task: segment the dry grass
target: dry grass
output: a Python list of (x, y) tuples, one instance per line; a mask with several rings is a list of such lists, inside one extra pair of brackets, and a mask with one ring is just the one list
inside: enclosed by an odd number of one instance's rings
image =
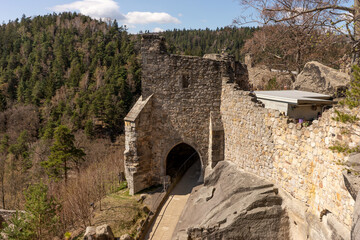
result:
[(139, 224), (141, 220), (145, 218), (145, 214), (142, 209), (142, 204), (137, 201), (135, 196), (130, 196), (127, 189), (124, 189), (109, 195), (102, 199), (101, 204), (101, 211), (100, 208), (100, 203), (98, 202), (95, 207), (95, 210), (93, 214), (93, 225), (97, 226), (105, 224), (109, 224), (112, 229), (115, 236), (119, 237), (122, 235), (127, 233), (133, 236), (136, 234), (136, 229)]

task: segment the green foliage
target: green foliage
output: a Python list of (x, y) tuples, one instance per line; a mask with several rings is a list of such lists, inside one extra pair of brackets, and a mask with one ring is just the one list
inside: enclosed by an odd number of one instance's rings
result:
[(64, 235), (65, 240), (71, 239), (71, 233), (70, 232), (66, 232)]
[(56, 179), (56, 180), (64, 178), (66, 183), (67, 177), (68, 170), (74, 168), (74, 167), (78, 168), (80, 164), (84, 159), (85, 154), (83, 150), (79, 148), (75, 147), (74, 143), (75, 139), (69, 128), (63, 125), (58, 126), (54, 133), (54, 142), (51, 148), (51, 153), (48, 159), (40, 164), (44, 167), (49, 177)]
[(118, 191), (122, 190), (127, 188), (128, 186), (126, 181), (124, 181), (120, 183), (120, 185), (117, 190)]
[[(71, 120), (73, 129), (84, 129), (87, 120), (96, 118), (105, 123), (100, 134), (105, 134), (114, 139), (123, 131), (123, 118), (132, 104), (139, 97), (141, 89), (140, 85), (141, 69), (136, 52), (134, 48), (134, 43), (124, 28), (114, 24), (104, 23), (76, 13), (61, 13), (31, 18), (23, 16), (22, 21), (15, 21), (0, 25), (0, 112), (18, 102), (35, 105), (44, 110), (41, 117), (43, 124), (39, 132), (44, 139), (51, 139), (55, 127), (61, 124), (62, 120)], [(105, 98), (108, 94), (113, 102), (104, 106)], [(123, 108), (114, 112), (109, 108), (120, 106)]]
[[(360, 67), (354, 64), (353, 69), (353, 77), (350, 83), (350, 86), (347, 90), (345, 94), (345, 99), (339, 103), (343, 105), (347, 106), (351, 109), (355, 108), (360, 106)], [(342, 112), (338, 110), (334, 110), (337, 115), (334, 119), (334, 120), (339, 121), (344, 123), (351, 122), (349, 123), (354, 123), (360, 119), (355, 115), (352, 115)]]
[(161, 33), (166, 39), (169, 44), (168, 48), (170, 53), (182, 54), (189, 55), (198, 56), (202, 56), (208, 53), (220, 53), (224, 50), (229, 53), (235, 56), (236, 60), (240, 60), (244, 57), (240, 55), (240, 50), (243, 46), (246, 40), (252, 37), (253, 33), (257, 30), (257, 28), (251, 27), (245, 27), (241, 28), (233, 27), (226, 27), (224, 28), (219, 28), (215, 30), (206, 29), (202, 30), (201, 29), (195, 30), (184, 30), (177, 29), (171, 30)]
[(333, 146), (329, 147), (330, 150), (341, 153), (350, 154), (356, 152), (360, 152), (360, 148), (359, 146), (352, 148), (350, 148), (347, 144), (338, 142)]
[(274, 77), (270, 79), (265, 87), (265, 90), (276, 90), (280, 88), (279, 84), (277, 82), (276, 77)]
[(338, 115), (332, 120), (343, 122), (341, 123), (346, 123), (348, 122), (353, 123), (359, 120), (356, 115), (352, 115), (341, 112), (342, 111), (335, 110), (335, 113)]
[(3, 95), (2, 91), (0, 91), (0, 112), (4, 111), (6, 109), (7, 105), (6, 98), (4, 94)]
[(53, 197), (49, 196), (48, 191), (48, 187), (41, 182), (38, 184), (31, 185), (24, 193), (26, 202), (25, 205), (25, 212), (18, 212), (9, 220), (9, 224), (6, 224), (3, 231), (7, 236), (9, 240), (32, 240), (51, 239), (53, 236), (53, 232), (58, 228), (59, 220), (57, 213), (60, 208), (60, 206)]
[(0, 142), (0, 153), (6, 153), (8, 151), (9, 143), (9, 136), (6, 134), (4, 134)]
[(55, 231), (59, 221), (57, 214), (60, 208), (60, 206), (53, 197), (49, 196), (48, 191), (48, 187), (41, 182), (38, 184), (32, 185), (24, 192), (26, 202), (25, 206), (26, 216), (26, 221), (31, 232), (35, 235), (35, 239), (47, 239)]
[(42, 139), (46, 140), (51, 139), (53, 138), (55, 127), (56, 129), (57, 125), (55, 122), (51, 121), (49, 121), (45, 126), (43, 129), (44, 132), (42, 136)]
[(84, 128), (85, 134), (86, 134), (88, 138), (93, 138), (94, 136), (94, 130), (93, 121), (90, 119), (86, 122), (85, 126), (85, 130)]
[(344, 101), (345, 104), (351, 109), (360, 106), (360, 67), (356, 65), (354, 65), (353, 68), (353, 78), (351, 82), (350, 81), (350, 86), (348, 90), (346, 92), (346, 97)]
[(34, 239), (35, 235), (31, 230), (29, 225), (26, 219), (26, 217), (25, 213), (20, 212), (16, 212), (16, 214), (12, 216), (9, 221), (9, 224), (5, 224), (3, 229), (2, 232), (6, 234), (8, 240), (25, 240)]
[(9, 152), (14, 155), (15, 159), (19, 161), (21, 161), (21, 166), (24, 171), (30, 169), (32, 166), (32, 162), (30, 156), (29, 140), (29, 135), (27, 131), (28, 130), (24, 130), (17, 139), (17, 143), (13, 144), (9, 147)]

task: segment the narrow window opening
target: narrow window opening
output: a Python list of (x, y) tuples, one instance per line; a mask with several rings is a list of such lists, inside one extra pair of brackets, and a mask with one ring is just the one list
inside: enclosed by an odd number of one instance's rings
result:
[(189, 77), (190, 76), (182, 76), (182, 88), (188, 88), (190, 84)]

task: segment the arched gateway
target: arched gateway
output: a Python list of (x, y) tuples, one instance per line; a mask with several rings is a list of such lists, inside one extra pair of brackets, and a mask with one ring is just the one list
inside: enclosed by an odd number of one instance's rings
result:
[(189, 145), (185, 143), (180, 143), (173, 147), (166, 157), (166, 175), (171, 177), (173, 179), (180, 175), (180, 176), (184, 173), (185, 173), (188, 168), (198, 161), (200, 161), (200, 157), (196, 150), (192, 147)]
[(141, 51), (142, 57), (142, 95), (125, 118), (125, 150), (124, 154), (125, 172), (131, 195), (155, 184), (161, 184), (166, 176), (170, 175), (179, 170), (181, 159), (189, 157), (195, 151), (201, 161), (202, 169), (209, 165), (213, 166), (219, 161), (223, 160), (224, 144), (223, 130), (220, 117), (220, 112), (222, 85), (229, 82), (235, 82), (241, 87), (247, 88), (247, 74), (242, 65), (227, 55), (210, 55), (205, 58), (170, 55), (166, 51), (163, 37), (155, 35), (143, 35)]

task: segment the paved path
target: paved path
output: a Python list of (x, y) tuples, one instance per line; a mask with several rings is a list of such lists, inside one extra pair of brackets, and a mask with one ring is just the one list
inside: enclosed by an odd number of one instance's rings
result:
[(172, 235), (179, 220), (179, 218), (189, 197), (193, 187), (197, 185), (199, 176), (200, 168), (199, 163), (195, 163), (185, 174), (170, 194), (167, 200), (163, 206), (159, 214), (146, 237), (146, 239), (153, 240), (171, 240)]

